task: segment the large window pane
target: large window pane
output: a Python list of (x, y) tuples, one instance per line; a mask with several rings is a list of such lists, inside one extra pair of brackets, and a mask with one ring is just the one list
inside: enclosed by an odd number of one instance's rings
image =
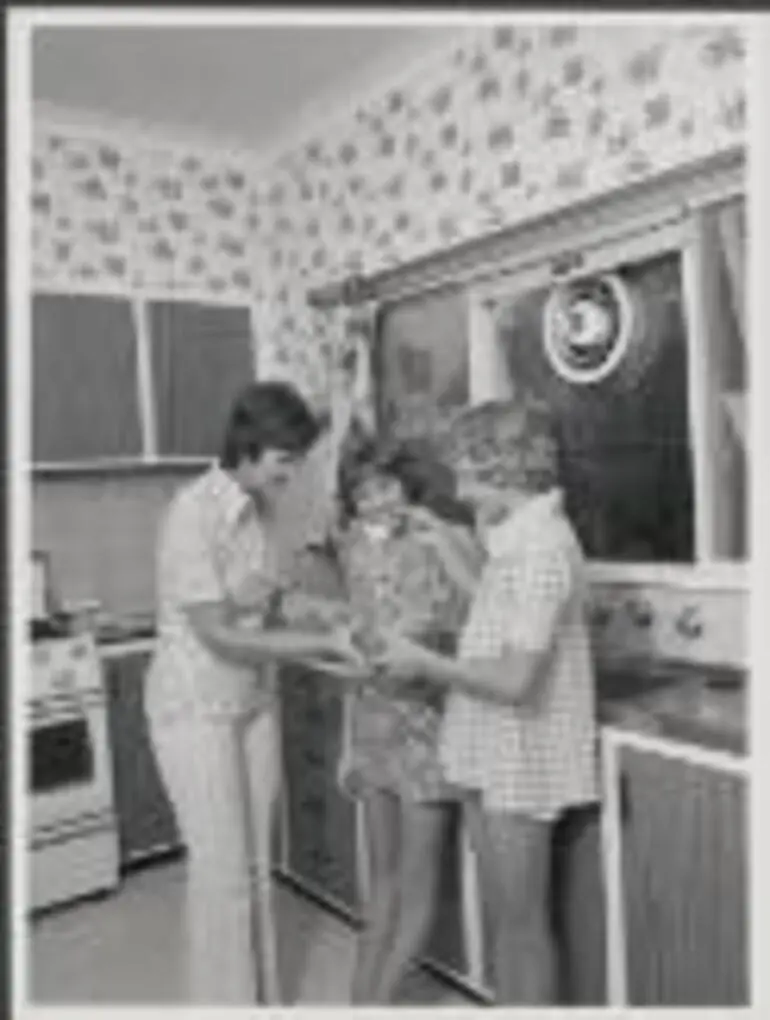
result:
[(551, 288), (534, 289), (501, 301), (496, 316), (498, 338), (504, 350), (513, 388), (531, 389), (549, 401), (555, 412), (562, 457), (562, 476), (569, 511), (589, 556), (623, 562), (691, 561), (694, 554), (693, 492), (689, 437), (686, 327), (682, 301), (681, 258), (676, 252), (613, 268), (637, 292), (642, 308), (647, 311), (645, 344), (652, 355), (634, 385), (619, 385), (615, 376), (595, 385), (580, 385), (564, 381), (552, 368), (544, 351), (543, 310)]

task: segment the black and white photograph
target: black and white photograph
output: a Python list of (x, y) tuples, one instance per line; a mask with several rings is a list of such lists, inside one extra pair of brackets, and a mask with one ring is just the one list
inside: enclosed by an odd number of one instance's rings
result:
[(752, 606), (751, 436), (753, 201), (749, 66), (759, 22), (736, 11), (615, 11), (205, 8), (189, 9), (17, 7), (11, 44), (18, 80), (9, 97), (19, 187), (13, 192), (13, 354), (19, 381), (13, 409), (18, 470), (13, 709), (17, 996), (27, 1007), (164, 1007), (747, 1008), (754, 1002), (753, 740)]

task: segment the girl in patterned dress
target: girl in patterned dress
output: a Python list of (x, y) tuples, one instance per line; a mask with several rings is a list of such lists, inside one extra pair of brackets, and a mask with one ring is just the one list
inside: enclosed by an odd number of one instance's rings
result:
[[(408, 963), (420, 949), (433, 913), (440, 845), (446, 817), (442, 806), (456, 795), (443, 776), (437, 749), (443, 709), (442, 691), (415, 674), (394, 698), (387, 687), (378, 686), (377, 677), (347, 698), (347, 744), (341, 756), (339, 774), (342, 787), (363, 804), (370, 870), (366, 925), (359, 942), (352, 992), (353, 1003), (388, 1003)], [(421, 449), (404, 444), (378, 454), (370, 442), (343, 462), (340, 473), (345, 524), (337, 540), (351, 606), (359, 622), (356, 637), (368, 655), (377, 653), (379, 631), (396, 627), (423, 644), (451, 654), (468, 606), (469, 594), (480, 564), (480, 551), (467, 524), (470, 515), (453, 496), (453, 476)]]

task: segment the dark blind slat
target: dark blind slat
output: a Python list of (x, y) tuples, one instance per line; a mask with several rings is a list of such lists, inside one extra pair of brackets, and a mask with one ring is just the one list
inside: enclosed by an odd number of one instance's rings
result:
[(32, 450), (35, 462), (59, 462), (102, 457), (139, 456), (142, 449), (137, 387), (135, 334), (130, 302), (119, 299), (85, 296), (35, 295), (33, 299), (32, 332)]
[(160, 455), (213, 456), (219, 451), (225, 419), (235, 392), (255, 376), (249, 310), (244, 307), (218, 306), (187, 302), (152, 302), (150, 306), (150, 329), (158, 447)]

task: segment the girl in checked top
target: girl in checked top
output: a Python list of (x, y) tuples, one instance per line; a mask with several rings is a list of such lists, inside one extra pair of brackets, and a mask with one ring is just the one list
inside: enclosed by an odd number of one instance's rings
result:
[(401, 634), (392, 633), (381, 662), (393, 677), (420, 674), (449, 689), (440, 750), (447, 779), (472, 791), (467, 813), (482, 868), (482, 884), (496, 974), (495, 986), (500, 1004), (546, 1004), (554, 1001), (554, 952), (549, 924), (549, 876), (552, 825), (566, 808), (597, 799), (594, 677), (584, 610), (586, 587), (582, 550), (565, 513), (556, 478), (556, 452), (544, 411), (535, 404), (492, 402), (472, 407), (455, 422), (450, 438), (450, 454), (457, 472), (458, 494), (476, 507), (478, 528), (488, 555), (454, 660), (420, 646)]

